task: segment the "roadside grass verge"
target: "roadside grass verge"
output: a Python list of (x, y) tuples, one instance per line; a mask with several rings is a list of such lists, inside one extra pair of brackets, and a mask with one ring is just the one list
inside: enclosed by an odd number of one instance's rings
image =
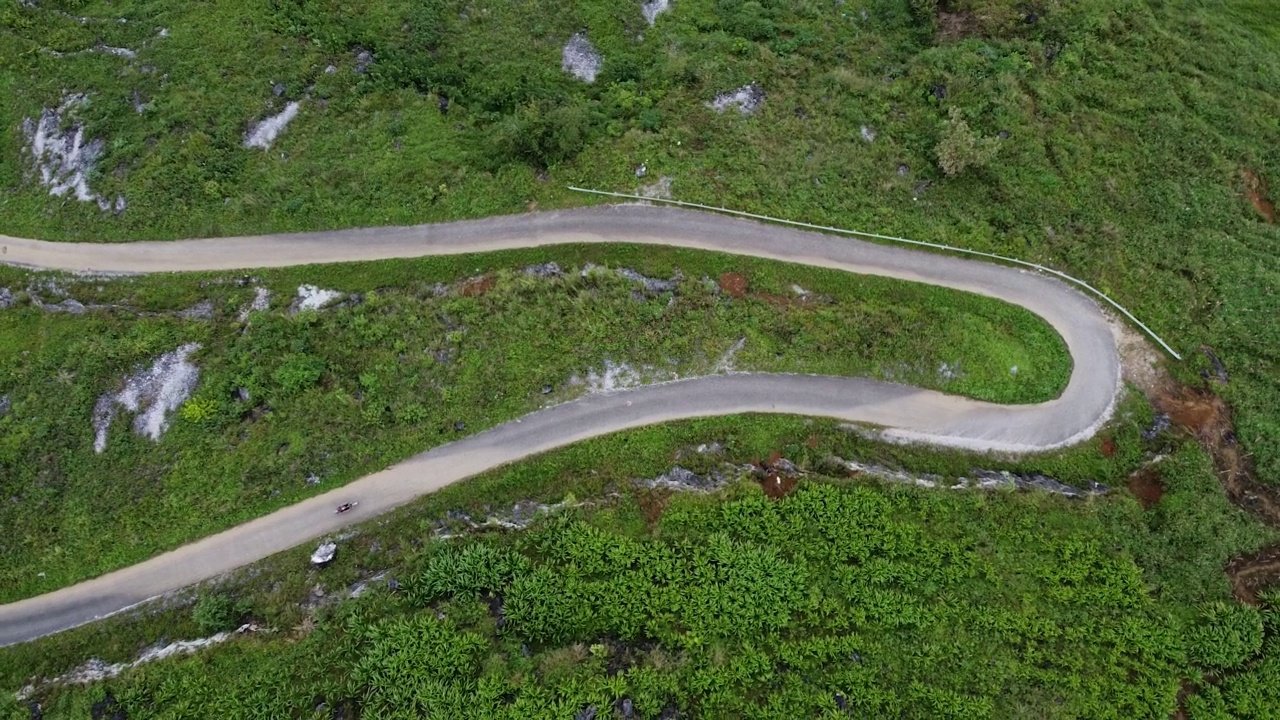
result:
[[(1153, 416), (1143, 402), (1130, 398), (1107, 431), (1108, 453), (1098, 443), (1010, 463), (964, 453), (883, 446), (829, 421), (754, 415), (683, 422), (594, 439), (453, 485), (357, 529), (325, 569), (308, 568), (309, 546), (289, 551), (196, 591), (234, 599), (260, 630), (189, 658), (158, 661), (89, 687), (51, 687), (35, 695), (47, 717), (81, 714), (110, 695), (131, 716), (192, 712), (230, 717), (307, 715), (323, 704), (379, 717), (392, 707), (453, 716), (571, 714), (593, 704), (602, 712), (629, 698), (639, 717), (657, 717), (668, 704), (683, 712), (809, 716), (835, 712), (842, 700), (858, 711), (924, 713), (942, 717), (1167, 717), (1174, 708), (1180, 680), (1211, 671), (1228, 679), (1195, 703), (1264, 708), (1277, 631), (1256, 612), (1233, 604), (1223, 568), (1227, 558), (1277, 538), (1226, 500), (1201, 449), (1176, 432), (1142, 438)], [(7, 690), (65, 672), (91, 656), (124, 663), (157, 642), (199, 637), (187, 592), (151, 608), (0, 652), (0, 683)], [(1076, 501), (1040, 492), (930, 490), (822, 474), (831, 456), (953, 477), (981, 468), (1047, 473), (1071, 485), (1094, 479), (1114, 485), (1111, 495)], [(772, 501), (748, 478), (710, 495), (649, 491), (632, 483), (681, 465), (697, 473), (781, 456), (807, 472), (788, 496)], [(460, 510), (480, 519), (524, 501), (586, 503), (545, 516), (527, 531), (466, 533), (453, 540), (434, 539)], [(1148, 511), (1122, 488), (1128, 475), (1163, 454), (1153, 466), (1168, 493)], [(13, 718), (29, 712), (5, 696)], [(718, 572), (716, 580), (685, 575)]]
[[(107, 280), (0, 268), (0, 286), (16, 290), (15, 305), (0, 312), (0, 393), (9, 403), (0, 424), (0, 520), (0, 602), (37, 594), (135, 562), (388, 466), (408, 456), (587, 392), (725, 371), (794, 372), (876, 377), (999, 402), (1038, 402), (1060, 394), (1072, 367), (1060, 337), (1031, 313), (995, 300), (923, 285), (714, 254), (659, 248), (569, 246), (485, 255), (263, 271), (248, 279), (228, 274), (138, 276)], [(159, 441), (128, 431), (131, 415), (121, 409), (95, 449), (102, 397), (120, 390), (123, 379), (189, 342), (202, 346), (190, 357), (201, 373), (189, 399), (167, 417), (168, 429)], [(312, 283), (344, 293), (331, 308), (293, 312), (299, 286)], [(262, 290), (270, 291), (269, 309), (243, 314)], [(50, 311), (74, 301), (88, 308), (80, 314)], [(723, 274), (733, 273), (732, 293), (718, 287)]]

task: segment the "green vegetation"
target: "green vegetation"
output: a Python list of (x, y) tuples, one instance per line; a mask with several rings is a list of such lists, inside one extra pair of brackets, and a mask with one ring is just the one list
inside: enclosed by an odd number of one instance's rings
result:
[[(921, 285), (696, 252), (596, 246), (361, 265), (306, 268), (262, 273), (258, 284), (223, 275), (142, 277), (109, 281), (0, 270), (0, 287), (28, 288), (47, 304), (58, 298), (43, 287), (59, 284), (86, 305), (110, 306), (82, 314), (56, 313), (27, 304), (0, 311), (0, 394), (11, 400), (0, 427), (0, 497), (14, 499), (0, 504), (0, 602), (37, 594), (140, 560), (390, 465), (406, 457), (589, 390), (583, 379), (605, 375), (607, 361), (636, 369), (632, 383), (713, 373), (742, 338), (744, 342), (729, 360), (736, 369), (876, 376), (1001, 402), (1036, 402), (1059, 394), (1070, 372), (1070, 359), (1056, 332), (1024, 310), (987, 298)], [(126, 430), (130, 416), (121, 411), (100, 454), (94, 448), (98, 399), (159, 356), (193, 341), (201, 379), (159, 443)], [(288, 307), (300, 283), (322, 283), (362, 298), (353, 306), (291, 314)], [(591, 260), (679, 281), (649, 286), (602, 268), (584, 275), (577, 269)], [(710, 280), (729, 270), (741, 271), (757, 293), (733, 298)], [(239, 319), (259, 286), (274, 291), (274, 309)], [(564, 274), (542, 278), (521, 272), (521, 265), (550, 260), (563, 264)], [(212, 319), (185, 318), (180, 312), (203, 301), (211, 304)], [(811, 294), (802, 300), (789, 288), (802, 281)]]
[[(1280, 482), (1280, 284), (1276, 226), (1265, 215), (1280, 183), (1280, 5), (1266, 0), (679, 0), (649, 28), (635, 3), (477, 0), (277, 0), (259, 4), (131, 0), (0, 0), (0, 233), (59, 239), (104, 240), (220, 235), (443, 220), (588, 203), (565, 184), (631, 191), (665, 176), (679, 199), (1004, 253), (1068, 271), (1114, 296), (1190, 358), (1172, 369), (1186, 381), (1204, 373), (1234, 407), (1235, 429), (1262, 482)], [(778, 503), (743, 485), (721, 498), (677, 496), (652, 526), (644, 497), (598, 501), (609, 485), (669, 468), (673, 449), (719, 437), (740, 461), (776, 450), (812, 470), (830, 453), (956, 476), (973, 469), (972, 456), (873, 446), (823, 424), (777, 418), (706, 421), (600, 439), (446, 490), (358, 537), (318, 576), (304, 570), (307, 548), (286, 553), (220, 600), (90, 627), (0, 653), (0, 676), (8, 687), (65, 671), (92, 655), (123, 662), (160, 637), (195, 637), (245, 612), (271, 629), (192, 658), (147, 665), (105, 685), (45, 692), (45, 717), (83, 716), (107, 697), (134, 716), (301, 716), (424, 710), (452, 716), (569, 716), (590, 705), (607, 717), (624, 696), (642, 717), (675, 703), (685, 715), (838, 716), (841, 701), (863, 716), (1168, 717), (1184, 682), (1190, 718), (1278, 717), (1280, 598), (1263, 593), (1261, 611), (1234, 605), (1222, 570), (1228, 558), (1276, 538), (1228, 503), (1202, 450), (1166, 435), (1148, 444), (1136, 432), (1150, 413), (1132, 405), (1119, 415), (1114, 458), (1087, 447), (1006, 467), (1120, 485), (1148, 452), (1168, 455), (1155, 467), (1168, 494), (1147, 512), (1123, 496), (1073, 503), (1038, 494), (932, 493), (813, 478)], [(262, 273), (278, 299), (305, 282), (366, 294), (362, 305), (310, 315), (257, 314), (241, 336), (233, 319), (252, 291), (206, 277), (74, 282), (77, 298), (131, 307), (70, 318), (11, 308), (0, 326), (0, 394), (13, 393), (13, 409), (0, 419), (0, 498), (19, 488), (19, 504), (0, 503), (0, 600), (27, 595), (127, 562), (306, 495), (310, 472), (331, 485), (539, 404), (542, 390), (607, 359), (698, 372), (747, 333), (737, 366), (875, 375), (910, 357), (903, 381), (939, 386), (935, 367), (958, 358), (965, 376), (945, 389), (1011, 402), (1052, 395), (1067, 371), (1057, 340), (1025, 316), (916, 288), (861, 283), (730, 260), (625, 250), (565, 249), (561, 263), (606, 262), (665, 278), (684, 269), (674, 305), (609, 275), (542, 282), (507, 272), (487, 294), (433, 296), (431, 284), (549, 259), (546, 252)], [(92, 454), (92, 404), (124, 373), (185, 341), (200, 341), (201, 386), (158, 446), (116, 428), (103, 455)], [(32, 171), (22, 124), (78, 93), (62, 122), (104, 142), (89, 184), (103, 198), (129, 200), (123, 213), (49, 194)], [(424, 540), (446, 508), (560, 496), (568, 490), (595, 503), (521, 533), (441, 544)], [(695, 279), (731, 269), (748, 275), (755, 290), (788, 297), (792, 281), (833, 299), (829, 305), (715, 301)], [(389, 568), (405, 586), (312, 612), (297, 604), (317, 582), (338, 589)], [(560, 71), (562, 45), (582, 29), (604, 58), (594, 84)], [(301, 112), (268, 151), (243, 147), (247, 129), (297, 99)], [(715, 113), (706, 102), (753, 81), (766, 95), (756, 114)], [(179, 319), (172, 312), (212, 298), (214, 321)], [(509, 615), (499, 628), (488, 604), (495, 589)], [(26, 274), (0, 269), (0, 286), (25, 286)]]
[[(306, 547), (285, 554), (215, 591), (240, 597), (262, 629), (189, 657), (150, 663), (93, 686), (50, 688), (37, 694), (47, 718), (76, 717), (109, 695), (132, 716), (309, 717), (337, 709), (352, 717), (567, 717), (593, 705), (604, 718), (632, 707), (636, 717), (658, 717), (670, 706), (686, 717), (827, 717), (854, 716), (1168, 718), (1182, 681), (1212, 670), (1218, 680), (1190, 698), (1193, 717), (1273, 718), (1277, 641), (1274, 600), (1260, 613), (1234, 604), (1221, 569), (1227, 558), (1277, 537), (1231, 505), (1205, 468), (1208, 460), (1197, 446), (1168, 433), (1148, 442), (1139, 435), (1151, 415), (1130, 402), (1113, 430), (1117, 452), (1109, 460), (1091, 446), (1019, 464), (1023, 471), (1052, 472), (1068, 483), (1095, 477), (1116, 484), (1153, 452), (1171, 454), (1155, 466), (1169, 493), (1148, 512), (1123, 493), (1077, 502), (1041, 493), (932, 491), (808, 475), (782, 500), (771, 500), (752, 482), (739, 482), (716, 496), (645, 491), (628, 481), (667, 470), (675, 456), (696, 472), (759, 458), (774, 449), (811, 472), (832, 454), (953, 475), (988, 461), (970, 455), (878, 446), (825, 422), (772, 417), (728, 418), (676, 424), (592, 440), (443, 490), (344, 541), (333, 567), (306, 571)], [(31, 674), (57, 675), (93, 654), (112, 662), (127, 660), (156, 636), (195, 637), (189, 610), (173, 608), (0, 651), (0, 684), (21, 685)], [(428, 540), (448, 508), (478, 514), (521, 498), (556, 500), (567, 492), (590, 502), (543, 518), (526, 531)], [(342, 597), (359, 582), (370, 585), (358, 598), (310, 609), (298, 604), (318, 587)], [(688, 452), (714, 439), (726, 448), (721, 456)]]
[[(7, 234), (74, 239), (166, 238), (443, 220), (593, 202), (563, 189), (567, 183), (625, 191), (668, 175), (677, 198), (1009, 254), (1073, 273), (1116, 297), (1192, 360), (1181, 371), (1190, 377), (1210, 364), (1196, 350), (1206, 344), (1225, 362), (1231, 382), (1222, 390), (1238, 411), (1238, 430), (1266, 483), (1280, 480), (1280, 367), (1277, 363), (1280, 270), (1274, 249), (1280, 236), (1246, 198), (1246, 170), (1280, 188), (1280, 57), (1280, 5), (1264, 0), (851, 0), (847, 3), (715, 0), (682, 0), (647, 27), (638, 1), (385, 0), (359, 9), (324, 0), (238, 4), (143, 0), (45, 0), (33, 6), (8, 0), (0, 4), (0, 217)], [(88, 95), (79, 112), (87, 137), (105, 140), (91, 187), (107, 199), (124, 194), (130, 205), (119, 217), (89, 204), (51, 197), (31, 177), (20, 126), (70, 92)], [(562, 46), (582, 29), (604, 58), (595, 83), (582, 83), (560, 69)], [(268, 152), (243, 147), (244, 132), (291, 100), (302, 100), (300, 113)], [(767, 95), (756, 115), (716, 114), (705, 103), (753, 80)], [(981, 153), (953, 180), (950, 139), (963, 121)], [(102, 52), (71, 53), (101, 44), (138, 51), (133, 60)], [(372, 53), (364, 75), (355, 71), (360, 51)]]

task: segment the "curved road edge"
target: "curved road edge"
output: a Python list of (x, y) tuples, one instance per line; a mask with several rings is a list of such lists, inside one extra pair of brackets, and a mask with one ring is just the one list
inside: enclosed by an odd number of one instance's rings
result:
[[(992, 264), (691, 211), (640, 205), (614, 205), (438, 224), (231, 238), (113, 244), (43, 242), (0, 236), (1, 262), (48, 269), (114, 273), (227, 270), (457, 254), (574, 243), (622, 243), (664, 245), (729, 253), (932, 284), (993, 297), (1025, 308), (1042, 318), (1062, 336), (1073, 359), (1072, 375), (1061, 397), (1035, 405), (1003, 406), (867, 379), (775, 374), (741, 374), (696, 378), (584, 398), (539, 411), (419, 455), (380, 472), (142, 562), (57, 591), (0, 606), (0, 646), (22, 642), (88, 623), (171, 591), (214, 577), (399, 507), (422, 495), (494, 468), (585, 439), (637, 427), (681, 419), (748, 413), (775, 413), (816, 416), (882, 426), (884, 438), (984, 451), (1023, 453), (1049, 450), (1086, 440), (1109, 419), (1120, 388), (1120, 362), (1109, 323), (1094, 301), (1064, 283), (1035, 273)], [(350, 513), (335, 516), (332, 507), (347, 500), (360, 502)]]

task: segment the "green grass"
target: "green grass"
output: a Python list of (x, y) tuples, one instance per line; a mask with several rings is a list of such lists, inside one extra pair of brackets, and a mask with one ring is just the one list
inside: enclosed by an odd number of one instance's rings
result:
[[(668, 703), (698, 716), (834, 717), (836, 692), (862, 714), (958, 717), (1168, 717), (1182, 680), (1212, 670), (1223, 680), (1191, 699), (1200, 719), (1218, 702), (1242, 717), (1268, 717), (1275, 707), (1265, 688), (1274, 679), (1276, 627), (1251, 610), (1212, 614), (1231, 595), (1221, 568), (1231, 554), (1250, 551), (1276, 536), (1230, 505), (1208, 471), (1208, 460), (1196, 445), (1174, 436), (1140, 439), (1151, 412), (1130, 401), (1110, 430), (1118, 451), (1110, 458), (1088, 446), (1012, 465), (966, 454), (877, 446), (828, 422), (782, 417), (725, 418), (679, 423), (596, 439), (455, 485), (366, 526), (343, 544), (335, 564), (319, 572), (305, 570), (308, 547), (284, 553), (212, 590), (248, 606), (248, 616), (271, 630), (187, 658), (150, 664), (104, 684), (52, 689), (38, 696), (47, 718), (76, 717), (111, 693), (131, 716), (290, 717), (355, 700), (365, 716), (558, 717), (630, 697), (641, 717), (656, 717)], [(1148, 512), (1123, 491), (1083, 502), (1037, 493), (927, 491), (811, 475), (785, 500), (769, 501), (748, 481), (717, 496), (672, 496), (658, 523), (649, 526), (642, 511), (649, 495), (632, 489), (630, 478), (653, 476), (677, 461), (701, 473), (721, 462), (747, 462), (775, 451), (813, 471), (831, 454), (952, 475), (980, 465), (1052, 473), (1068, 483), (1091, 478), (1117, 484), (1155, 452), (1170, 456), (1155, 466), (1169, 493)], [(64, 672), (91, 655), (124, 662), (162, 635), (169, 641), (200, 636), (189, 609), (173, 606), (0, 651), (0, 687)], [(593, 501), (520, 533), (494, 533), (445, 542), (427, 539), (447, 510), (500, 511), (516, 499), (558, 500), (567, 496)], [(380, 583), (359, 599), (312, 611), (298, 605), (318, 584), (331, 595), (384, 570), (405, 589), (393, 595)], [(501, 594), (509, 623), (499, 629), (479, 594), (490, 589)], [(720, 458), (680, 451), (715, 440), (726, 448)], [(1210, 641), (1233, 626), (1246, 629), (1238, 640)], [(298, 636), (293, 630), (310, 616), (316, 629)]]
[[(42, 2), (36, 9), (5, 0), (0, 15), (0, 227), (7, 234), (85, 240), (164, 238), (431, 221), (594, 202), (563, 189), (569, 183), (625, 191), (667, 174), (679, 199), (982, 249), (1023, 258), (1073, 273), (1114, 296), (1191, 359), (1178, 370), (1189, 378), (1209, 363), (1196, 350), (1206, 344), (1225, 360), (1232, 382), (1222, 390), (1238, 410), (1238, 431), (1268, 482), (1280, 476), (1280, 371), (1275, 355), (1280, 274), (1274, 250), (1280, 231), (1265, 223), (1244, 197), (1242, 170), (1254, 170), (1280, 188), (1280, 58), (1272, 51), (1280, 26), (1279, 6), (1259, 0), (1042, 0), (1035, 24), (997, 14), (972, 38), (938, 41), (908, 0), (743, 3), (687, 0), (646, 28), (637, 3), (384, 0), (357, 13), (335, 1), (297, 0), (255, 5), (151, 0)], [(81, 114), (88, 136), (106, 140), (94, 187), (105, 196), (126, 195), (131, 205), (121, 216), (102, 214), (94, 205), (52, 198), (30, 177), (20, 122), (58, 104), (64, 92), (85, 92), (91, 101)], [(953, 106), (980, 137), (1008, 133), (992, 162), (947, 179), (936, 165), (935, 146)], [(605, 58), (601, 76), (589, 86), (559, 71), (560, 47), (584, 27)], [(241, 147), (250, 123), (309, 93), (300, 115), (268, 153)], [(704, 105), (715, 94), (755, 80), (768, 95), (757, 116), (717, 115)], [(136, 49), (136, 61), (99, 53), (53, 57), (38, 47), (70, 52), (102, 43)], [(371, 49), (377, 60), (366, 76), (353, 71), (357, 48)], [(961, 7), (1023, 8), (1003, 0), (980, 0)], [(878, 132), (872, 144), (859, 137), (863, 124)], [(97, 19), (82, 25), (58, 11)], [(643, 162), (649, 175), (638, 181), (632, 171)], [(134, 90), (148, 108), (134, 112)]]
[[(640, 382), (712, 373), (739, 339), (746, 341), (731, 361), (736, 369), (881, 377), (999, 402), (1035, 402), (1055, 397), (1065, 385), (1072, 364), (1057, 333), (1026, 311), (988, 298), (922, 285), (708, 253), (625, 247), (576, 247), (388, 263), (303, 268), (260, 273), (260, 282), (275, 293), (274, 309), (237, 321), (256, 291), (225, 275), (162, 275), (108, 281), (0, 270), (0, 284), (23, 288), (59, 281), (85, 304), (115, 305), (79, 316), (53, 313), (28, 305), (0, 311), (0, 395), (9, 396), (12, 407), (0, 420), (0, 495), (13, 501), (0, 504), (0, 602), (37, 594), (123, 566), (328, 489), (422, 451), (585, 392), (575, 381), (616, 362), (635, 368)], [(202, 369), (199, 384), (160, 443), (129, 432), (126, 412), (117, 417), (104, 452), (95, 454), (92, 420), (97, 399), (157, 356), (190, 341), (203, 344), (193, 361)], [(287, 305), (305, 281), (363, 295), (359, 306), (290, 315)], [(732, 299), (707, 280), (729, 270), (743, 273), (756, 291), (794, 298), (790, 286), (799, 282), (812, 292), (809, 300), (779, 304), (763, 296)], [(577, 269), (590, 260), (665, 278), (684, 275), (675, 291), (645, 293), (642, 285), (603, 270), (584, 278)], [(496, 285), (481, 297), (461, 294), (461, 279), (490, 271)], [(556, 259), (567, 273), (555, 279), (528, 278), (519, 267)], [(173, 313), (204, 300), (214, 305), (213, 321), (185, 319)], [(959, 368), (954, 380), (939, 372), (942, 364)]]

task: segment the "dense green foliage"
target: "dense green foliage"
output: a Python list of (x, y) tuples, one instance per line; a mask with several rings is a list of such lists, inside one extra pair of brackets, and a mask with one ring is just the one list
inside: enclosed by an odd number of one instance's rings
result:
[[(1151, 414), (1128, 402), (1111, 430), (1118, 452), (1108, 458), (1088, 446), (1006, 467), (1050, 473), (1076, 485), (1091, 477), (1116, 486), (1154, 451), (1169, 456), (1155, 465), (1169, 493), (1148, 512), (1123, 493), (1081, 502), (1038, 493), (946, 492), (808, 477), (782, 501), (766, 500), (752, 483), (712, 496), (674, 495), (655, 523), (645, 509), (662, 496), (630, 491), (630, 480), (669, 469), (672, 456), (696, 471), (761, 457), (777, 447), (801, 467), (820, 467), (831, 453), (955, 476), (991, 459), (876, 444), (824, 422), (774, 417), (729, 418), (680, 423), (592, 440), (448, 488), (361, 529), (324, 571), (307, 570), (307, 547), (281, 555), (215, 591), (242, 600), (261, 630), (188, 658), (147, 664), (105, 683), (40, 691), (46, 718), (76, 717), (110, 692), (132, 716), (325, 717), (334, 708), (350, 717), (566, 717), (593, 705), (606, 717), (628, 699), (637, 717), (656, 717), (673, 706), (685, 717), (756, 715), (787, 717), (841, 716), (840, 702), (861, 715), (1167, 718), (1182, 680), (1215, 673), (1187, 702), (1195, 717), (1272, 718), (1279, 709), (1269, 688), (1278, 666), (1274, 605), (1264, 608), (1262, 645), (1258, 646), (1257, 612), (1233, 604), (1222, 568), (1228, 558), (1276, 537), (1229, 504), (1198, 447), (1167, 433), (1149, 442), (1139, 435)], [(199, 636), (188, 609), (122, 617), (0, 652), (0, 683), (16, 687), (33, 675), (56, 676), (92, 655), (123, 662), (156, 640)], [(567, 491), (591, 503), (544, 519), (528, 531), (441, 541), (426, 540), (448, 508), (479, 514), (520, 498), (558, 499)], [(321, 586), (331, 595), (368, 583), (368, 593), (321, 609), (298, 604)], [(715, 439), (725, 455), (688, 454), (690, 448)]]
[[(1065, 385), (1071, 366), (1062, 341), (1048, 326), (1024, 310), (990, 299), (926, 286), (712, 254), (626, 247), (594, 247), (262, 273), (261, 282), (274, 293), (274, 308), (239, 319), (257, 291), (226, 276), (163, 276), (112, 281), (0, 271), (0, 286), (29, 287), (47, 303), (57, 299), (41, 286), (59, 283), (86, 304), (113, 305), (78, 315), (50, 312), (27, 304), (0, 310), (0, 394), (10, 401), (0, 420), (0, 497), (14, 499), (0, 504), (0, 602), (48, 590), (133, 562), (386, 466), (405, 457), (584, 392), (591, 371), (604, 376), (607, 361), (634, 368), (633, 383), (712, 373), (743, 339), (730, 361), (736, 369), (869, 375), (997, 401), (1032, 402), (1054, 397)], [(201, 369), (200, 381), (159, 443), (127, 431), (129, 414), (117, 417), (103, 453), (94, 452), (96, 399), (119, 389), (123, 378), (187, 341), (203, 344), (192, 360)], [(289, 303), (302, 282), (323, 282), (363, 298), (353, 306), (291, 314)], [(577, 270), (587, 259), (681, 280), (653, 290), (604, 268), (584, 274)], [(708, 280), (731, 268), (743, 272), (762, 295), (733, 298)], [(509, 263), (559, 260), (566, 272), (556, 277), (531, 277)], [(212, 303), (212, 320), (183, 317), (181, 311), (202, 301)], [(463, 282), (449, 273), (478, 273), (484, 269), (492, 281)], [(799, 300), (789, 288), (798, 281), (810, 289), (809, 300)]]
[(219, 593), (212, 593), (201, 596), (194, 605), (192, 612), (193, 619), (196, 624), (203, 632), (211, 634), (233, 630), (237, 627), (241, 618), (245, 613), (245, 608), (233, 598), (225, 594)]
[[(148, 664), (95, 688), (65, 688), (42, 696), (46, 717), (66, 717), (109, 693), (133, 716), (297, 717), (340, 707), (347, 717), (567, 718), (587, 708), (653, 718), (677, 708), (683, 717), (1031, 717), (1166, 718), (1173, 710), (1180, 679), (1229, 664), (1244, 667), (1193, 697), (1194, 717), (1266, 718), (1279, 709), (1265, 687), (1275, 668), (1275, 627), (1269, 624), (1264, 648), (1257, 610), (1227, 604), (1221, 556), (1257, 529), (1237, 514), (1224, 515), (1229, 537), (1207, 538), (1196, 547), (1216, 566), (1166, 555), (1178, 529), (1164, 527), (1123, 496), (1078, 502), (1037, 494), (950, 492), (845, 484), (811, 478), (783, 500), (769, 500), (753, 485), (731, 487), (728, 497), (675, 495), (655, 524), (647, 526), (635, 499), (547, 517), (525, 533), (429, 544), (396, 564), (402, 592), (380, 590), (334, 607), (303, 640), (259, 634), (204, 651), (200, 657)], [(1212, 481), (1170, 486), (1177, 508), (1224, 501)], [(1186, 592), (1147, 592), (1158, 587), (1213, 586), (1203, 601)], [(659, 442), (644, 453), (658, 462), (672, 450)]]

